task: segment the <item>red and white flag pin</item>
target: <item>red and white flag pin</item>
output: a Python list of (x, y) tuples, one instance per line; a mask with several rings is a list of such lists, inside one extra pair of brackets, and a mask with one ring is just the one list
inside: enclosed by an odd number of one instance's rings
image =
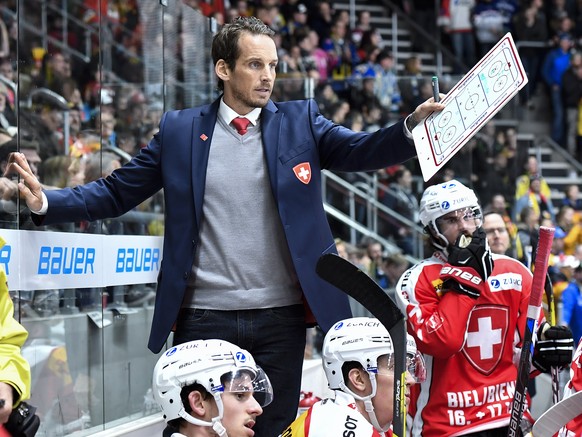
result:
[(201, 136), (200, 134), (200, 138), (204, 141), (205, 141), (209, 138), (208, 137), (206, 134), (202, 134)]
[(310, 182), (311, 178), (311, 170), (309, 162), (303, 162), (293, 167), (293, 170), (296, 176), (302, 183), (307, 184)]

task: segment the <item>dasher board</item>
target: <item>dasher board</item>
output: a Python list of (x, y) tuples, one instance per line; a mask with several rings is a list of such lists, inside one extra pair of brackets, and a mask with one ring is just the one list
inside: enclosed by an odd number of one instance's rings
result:
[(414, 128), (412, 133), (424, 181), (428, 181), (436, 173), (499, 111), (527, 84), (528, 80), (511, 33), (507, 33), (444, 97), (441, 102), (446, 106), (442, 111), (432, 113), (422, 122)]

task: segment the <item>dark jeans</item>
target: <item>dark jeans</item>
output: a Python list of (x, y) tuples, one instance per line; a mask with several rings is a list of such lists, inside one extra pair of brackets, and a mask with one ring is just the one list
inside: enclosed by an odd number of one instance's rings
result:
[(249, 351), (270, 379), (274, 392), (273, 402), (265, 408), (262, 415), (258, 417), (254, 429), (256, 437), (276, 437), (296, 418), (301, 382), (306, 336), (305, 317), (303, 305), (292, 306), (265, 309), (230, 311), (191, 309), (183, 309), (178, 318), (174, 340), (174, 344), (200, 339), (220, 338), (235, 344)]
[(541, 62), (540, 60), (539, 53), (535, 55), (521, 55), (522, 64), (527, 74), (528, 78), (528, 82), (520, 94), (523, 96), (522, 100), (524, 103), (528, 102), (530, 98), (534, 95), (537, 87), (540, 67)]

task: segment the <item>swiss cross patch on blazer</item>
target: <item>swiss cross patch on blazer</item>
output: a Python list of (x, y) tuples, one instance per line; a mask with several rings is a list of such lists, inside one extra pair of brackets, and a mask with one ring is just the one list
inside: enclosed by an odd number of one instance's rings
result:
[(311, 178), (311, 170), (309, 162), (303, 162), (293, 167), (293, 170), (296, 176), (302, 183), (307, 184), (310, 182)]

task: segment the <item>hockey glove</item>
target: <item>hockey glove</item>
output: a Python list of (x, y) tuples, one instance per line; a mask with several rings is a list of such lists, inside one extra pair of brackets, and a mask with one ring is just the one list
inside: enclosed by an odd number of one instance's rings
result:
[(532, 362), (537, 369), (544, 373), (550, 372), (550, 367), (557, 367), (561, 369), (567, 366), (571, 363), (574, 345), (572, 332), (568, 326), (550, 326), (548, 322), (543, 322), (537, 332)]
[(462, 234), (458, 237), (454, 245), (448, 246), (448, 263), (454, 266), (463, 267), (470, 267), (474, 269), (485, 282), (491, 274), (493, 269), (493, 262), (485, 231), (480, 227), (473, 232), (471, 239)]
[(445, 264), (441, 270), (440, 277), (443, 281), (442, 288), (444, 292), (451, 290), (468, 296), (474, 299), (479, 298), (485, 284), (485, 283), (473, 268), (467, 267), (458, 267)]
[(448, 249), (449, 254), (448, 261), (441, 270), (440, 277), (443, 281), (443, 290), (451, 290), (465, 294), (472, 298), (477, 299), (480, 295), (485, 286), (485, 282), (493, 270), (493, 262), (485, 233), (482, 228), (478, 228), (473, 234), (471, 239), (462, 234), (457, 239), (454, 245), (450, 245)]

